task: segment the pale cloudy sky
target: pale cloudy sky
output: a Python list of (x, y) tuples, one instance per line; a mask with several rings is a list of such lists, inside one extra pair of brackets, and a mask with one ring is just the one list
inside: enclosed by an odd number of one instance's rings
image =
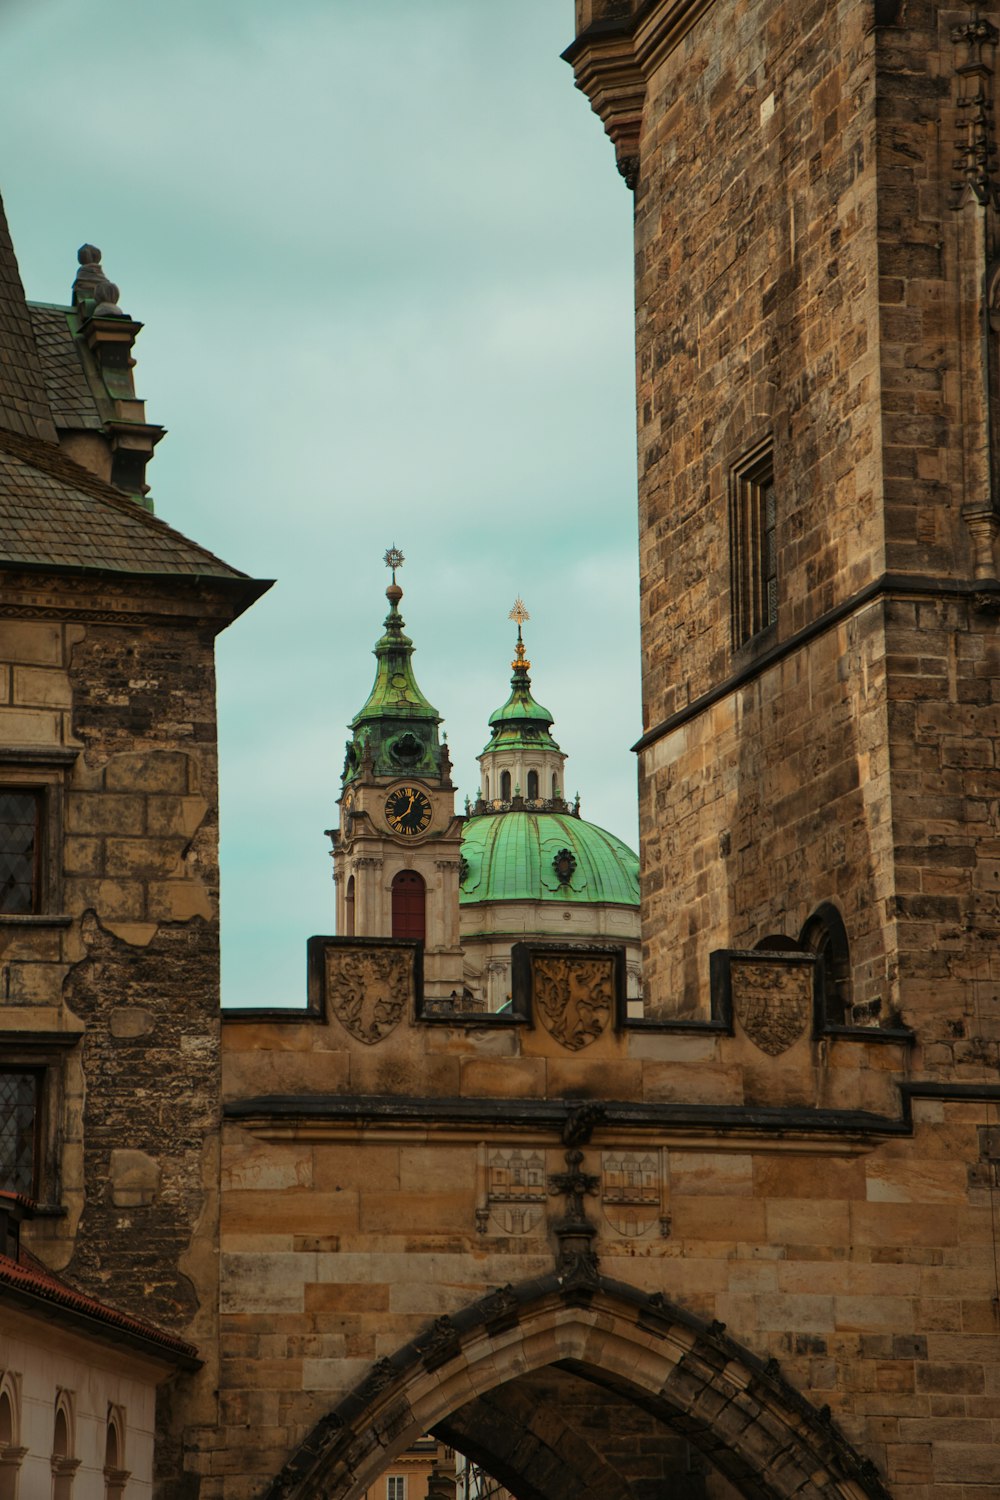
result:
[(348, 722), (368, 695), (385, 606), (382, 552), (393, 541), (405, 551), (403, 609), (421, 687), (445, 718), (461, 798), (475, 791), (489, 712), (506, 698), (513, 635), (506, 613), (519, 592), (533, 615), (526, 631), (537, 698), (550, 709), (585, 816), (636, 843), (634, 739), (640, 734), (630, 196), (615, 171), (611, 146), (559, 54), (572, 38), (573, 0), (87, 0), (0, 0), (0, 114), (8, 147), (0, 181), (29, 297), (67, 301), (80, 242), (98, 243), (125, 310), (144, 321), (136, 379), (150, 418), (169, 428), (149, 472), (158, 514), (238, 567), (278, 584), (219, 640), (224, 996), (226, 1003), (303, 1003), (306, 937), (334, 929), (329, 844)]

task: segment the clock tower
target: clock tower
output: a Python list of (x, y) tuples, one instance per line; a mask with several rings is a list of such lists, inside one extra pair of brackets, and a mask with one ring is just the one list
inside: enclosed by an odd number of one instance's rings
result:
[(462, 989), (462, 959), (459, 935), (459, 891), (461, 819), (455, 815), (449, 749), (439, 736), (440, 715), (421, 693), (412, 670), (413, 643), (404, 632), (398, 606), (403, 594), (395, 577), (404, 557), (394, 546), (384, 556), (393, 578), (386, 592), (390, 605), (383, 632), (374, 649), (377, 665), (372, 692), (350, 726), (339, 801), (340, 826), (332, 831), (337, 931), (342, 936), (417, 938), (424, 942), (424, 989), (429, 998), (445, 998)]

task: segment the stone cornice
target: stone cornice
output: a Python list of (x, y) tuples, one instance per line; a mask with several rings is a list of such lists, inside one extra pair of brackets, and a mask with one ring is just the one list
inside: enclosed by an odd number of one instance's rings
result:
[(598, 19), (586, 26), (562, 55), (573, 66), (576, 86), (587, 95), (614, 146), (618, 169), (631, 189), (638, 181), (642, 117), (648, 80), (665, 58), (683, 39), (714, 0), (651, 0), (631, 17)]

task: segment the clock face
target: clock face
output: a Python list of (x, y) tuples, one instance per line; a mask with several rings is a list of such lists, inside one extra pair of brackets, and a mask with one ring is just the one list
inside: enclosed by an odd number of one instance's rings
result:
[(427, 796), (417, 787), (405, 785), (395, 789), (387, 796), (384, 809), (386, 821), (393, 832), (406, 836), (415, 836), (426, 830), (430, 823), (432, 814), (431, 804)]

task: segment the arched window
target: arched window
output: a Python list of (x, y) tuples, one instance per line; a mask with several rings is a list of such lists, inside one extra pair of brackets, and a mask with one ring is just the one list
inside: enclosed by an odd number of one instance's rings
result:
[(131, 1472), (124, 1468), (124, 1413), (120, 1407), (109, 1405), (106, 1432), (104, 1473), (105, 1485), (105, 1500), (123, 1500), (126, 1483)]
[(488, 774), (484, 779), (484, 800), (489, 802), (490, 796), (490, 783)]
[(17, 1500), (19, 1471), (26, 1449), (19, 1444), (19, 1433), (20, 1427), (18, 1393), (15, 1377), (7, 1373), (0, 1384), (0, 1500)]
[(348, 880), (345, 898), (345, 936), (355, 936), (355, 878), (352, 874)]
[(424, 940), (426, 935), (426, 887), (423, 879), (416, 871), (402, 870), (394, 876), (391, 889), (391, 937), (396, 938)]
[(559, 797), (559, 787), (557, 774), (553, 773), (552, 780), (552, 798), (555, 799)]
[(527, 796), (529, 800), (537, 800), (539, 795), (539, 779), (537, 770), (529, 770), (527, 777)]
[(511, 798), (511, 776), (509, 771), (505, 770), (501, 773), (500, 790), (500, 796), (502, 801), (509, 801)]
[(78, 1458), (73, 1457), (75, 1440), (71, 1392), (59, 1391), (56, 1398), (51, 1463), (53, 1478), (52, 1500), (71, 1500), (74, 1475), (80, 1463)]
[(814, 953), (822, 960), (822, 983), (821, 998), (823, 1021), (829, 1025), (848, 1025), (852, 1020), (849, 942), (841, 913), (832, 903), (823, 902), (807, 920), (800, 935), (800, 944), (805, 951)]

